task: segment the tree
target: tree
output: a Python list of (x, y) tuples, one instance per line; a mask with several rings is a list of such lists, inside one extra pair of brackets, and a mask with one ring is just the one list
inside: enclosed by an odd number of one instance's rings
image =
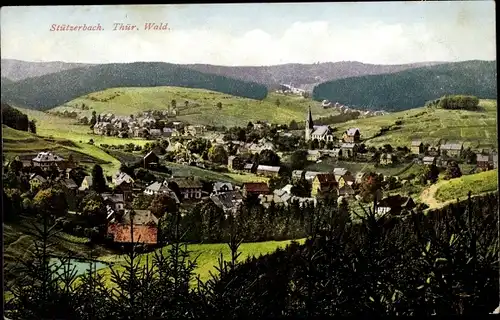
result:
[(324, 149), (326, 144), (324, 140), (320, 140), (319, 143), (319, 149)]
[(19, 175), (20, 172), (23, 168), (23, 164), (19, 159), (17, 156), (9, 165), (9, 172), (12, 172), (16, 174), (14, 175)]
[(308, 154), (306, 150), (295, 150), (290, 157), (291, 166), (292, 170), (299, 170), (304, 168), (307, 162), (307, 154)]
[(150, 206), (152, 202), (153, 198), (153, 196), (144, 194), (145, 193), (141, 193), (134, 197), (134, 198), (132, 202), (132, 208), (136, 210), (147, 210)]
[(80, 211), (83, 217), (87, 218), (88, 226), (92, 227), (96, 226), (101, 227), (106, 223), (106, 208), (102, 196), (95, 191), (91, 191), (83, 198), (80, 204)]
[(277, 177), (273, 177), (269, 180), (268, 184), (270, 189), (273, 190), (282, 188), (288, 184), (289, 182), (289, 178), (285, 176), (279, 176)]
[(467, 163), (468, 164), (475, 164), (477, 160), (477, 154), (470, 149), (470, 147), (463, 151), (461, 156)]
[(316, 139), (314, 139), (309, 141), (309, 147), (311, 150), (315, 150), (319, 148), (319, 141)]
[(171, 107), (174, 109), (176, 109), (177, 105), (177, 103), (175, 99), (174, 98), (171, 102)]
[(277, 107), (280, 107), (281, 103), (279, 99), (277, 99), (275, 103)]
[(373, 172), (370, 172), (363, 177), (362, 182), (360, 186), (360, 195), (365, 203), (366, 202), (372, 201), (376, 191), (382, 189), (383, 183), (383, 176)]
[(189, 107), (189, 101), (187, 100), (185, 100), (184, 104), (186, 109)]
[(208, 154), (208, 158), (211, 162), (221, 164), (227, 164), (228, 156), (228, 155), (225, 149), (222, 145), (214, 145), (209, 149)]
[(326, 149), (332, 150), (334, 147), (334, 145), (332, 141), (328, 141), (326, 144)]
[(247, 130), (253, 130), (254, 128), (254, 126), (252, 122), (250, 121), (247, 125)]
[(455, 178), (461, 177), (462, 175), (460, 168), (457, 162), (453, 161), (451, 161), (448, 165), (446, 170), (445, 173), (445, 179), (447, 180)]
[(265, 165), (275, 166), (279, 166), (280, 164), (280, 158), (274, 151), (267, 149), (266, 150), (262, 150), (259, 156), (259, 163)]
[(34, 119), (29, 122), (29, 130), (31, 133), (35, 134), (37, 133), (36, 120)]
[(93, 110), (92, 115), (90, 122), (90, 129), (93, 129), (95, 125), (97, 122), (96, 111), (94, 111)]
[(308, 182), (308, 181), (303, 178), (301, 178), (301, 179), (294, 183), (292, 189), (291, 187), (291, 191), (292, 195), (299, 197), (310, 197), (311, 195), (311, 186)]
[(192, 153), (200, 154), (200, 155), (211, 147), (211, 144), (209, 140), (202, 138), (197, 138), (188, 142), (187, 146), (186, 146), (188, 150)]
[(149, 207), (149, 209), (156, 217), (160, 218), (166, 213), (173, 214), (177, 212), (177, 204), (174, 198), (169, 195), (170, 194), (164, 193), (157, 193), (153, 198)]
[(139, 168), (133, 171), (136, 178), (137, 179), (148, 183), (155, 180), (156, 178), (154, 175), (147, 170), (143, 168)]
[(434, 183), (438, 180), (439, 172), (439, 167), (438, 169), (436, 165), (432, 165), (428, 166), (425, 166), (423, 172), (422, 176), (425, 181), (431, 181), (429, 182)]
[(33, 199), (33, 204), (37, 211), (43, 215), (52, 216), (64, 216), (66, 213), (68, 208), (66, 200), (63, 191), (57, 188), (49, 188), (41, 190), (37, 193)]
[(290, 124), (289, 125), (289, 130), (298, 130), (298, 125), (296, 121), (295, 120), (291, 120)]
[(217, 107), (219, 110), (222, 109), (222, 104), (223, 103), (219, 102), (217, 103)]
[(105, 179), (102, 167), (100, 165), (96, 164), (95, 164), (92, 169), (91, 175), (92, 177), (92, 189), (99, 193), (101, 193), (105, 192), (107, 188)]
[(393, 149), (391, 145), (389, 144), (385, 144), (383, 147), (383, 151), (389, 153), (393, 152)]

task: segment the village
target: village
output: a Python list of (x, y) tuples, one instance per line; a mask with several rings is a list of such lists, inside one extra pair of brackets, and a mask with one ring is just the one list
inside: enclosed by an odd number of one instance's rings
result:
[[(101, 200), (96, 202), (106, 214), (105, 225), (106, 236), (116, 243), (129, 243), (137, 240), (154, 246), (158, 240), (158, 223), (160, 216), (153, 214), (147, 205), (136, 205), (144, 202), (151, 203), (154, 198), (165, 195), (175, 203), (175, 207), (189, 210), (194, 203), (211, 202), (223, 211), (226, 217), (237, 214), (239, 208), (246, 199), (252, 198), (266, 208), (272, 205), (314, 204), (328, 197), (339, 197), (340, 201), (365, 201), (362, 186), (379, 177), (380, 183), (389, 186), (383, 189), (388, 190), (414, 182), (372, 172), (354, 172), (342, 167), (333, 167), (324, 171), (313, 171), (305, 169), (307, 163), (320, 163), (329, 159), (366, 163), (373, 162), (379, 167), (391, 166), (395, 163), (414, 163), (429, 167), (428, 174), (434, 174), (475, 157), (475, 172), (496, 169), (498, 165), (498, 156), (496, 152), (483, 150), (472, 154), (459, 142), (431, 145), (422, 140), (414, 140), (409, 146), (386, 146), (378, 149), (364, 145), (360, 128), (349, 128), (338, 137), (335, 129), (327, 125), (315, 126), (310, 108), (305, 121), (305, 129), (299, 131), (304, 136), (297, 136), (288, 130), (265, 123), (249, 124), (246, 129), (233, 129), (223, 133), (209, 130), (203, 125), (186, 125), (179, 121), (171, 123), (172, 127), (167, 128), (160, 112), (146, 112), (136, 117), (116, 117), (111, 114), (98, 115), (93, 129), (95, 134), (118, 134), (122, 136), (129, 130), (131, 136), (165, 142), (169, 146), (161, 151), (158, 145), (145, 151), (135, 163), (122, 163), (122, 169), (110, 177), (102, 173), (102, 168), (94, 164), (91, 175), (71, 157), (67, 159), (53, 152), (41, 152), (32, 159), (14, 160), (7, 166), (16, 172), (18, 181), (28, 181), (29, 192), (34, 196), (45, 189), (57, 185), (64, 191), (68, 215), (81, 215), (81, 210), (87, 210), (82, 203), (91, 192), (98, 191)], [(176, 177), (168, 168), (170, 162), (185, 165), (254, 176), (256, 180), (237, 184), (224, 181), (206, 181), (200, 177)], [(417, 201), (408, 195), (396, 194), (377, 198), (377, 212), (399, 214), (404, 209), (413, 210)], [(435, 177), (423, 177), (423, 184), (436, 182)], [(294, 159), (292, 164), (283, 162), (287, 155)], [(277, 146), (273, 141), (286, 141), (290, 144)], [(270, 132), (274, 133), (274, 139), (265, 136)], [(268, 179), (265, 183), (257, 177), (264, 177)], [(133, 240), (129, 231), (133, 225)]]

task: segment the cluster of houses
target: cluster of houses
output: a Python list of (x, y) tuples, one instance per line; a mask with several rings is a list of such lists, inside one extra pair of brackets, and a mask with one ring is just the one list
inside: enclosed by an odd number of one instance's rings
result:
[[(435, 165), (439, 167), (446, 167), (452, 161), (456, 161), (463, 155), (464, 149), (464, 144), (460, 142), (456, 142), (452, 143), (448, 142), (439, 144), (434, 146), (427, 144), (420, 140), (413, 140), (411, 143), (411, 152), (417, 156), (415, 162), (426, 165)], [(495, 152), (490, 152), (484, 151), (476, 154), (476, 163), (478, 171), (485, 171), (495, 169), (498, 167), (498, 154)]]
[(169, 123), (168, 114), (168, 111), (157, 112), (154, 116), (152, 112), (145, 112), (136, 117), (132, 116), (117, 116), (111, 113), (97, 115), (97, 121), (93, 128), (93, 134), (123, 137), (146, 138), (156, 139), (161, 138), (165, 138), (185, 135), (188, 136), (198, 136), (206, 132), (206, 127), (202, 125), (191, 125), (185, 126), (181, 121), (173, 121), (169, 127), (165, 126)]
[(345, 105), (341, 104), (338, 102), (333, 103), (328, 100), (323, 100), (321, 104), (322, 107), (326, 109), (330, 108), (335, 110), (341, 113), (355, 112), (359, 112), (360, 113), (360, 117), (364, 118), (368, 117), (379, 116), (387, 114), (388, 112), (382, 110), (378, 111), (366, 110), (365, 111), (356, 109)]

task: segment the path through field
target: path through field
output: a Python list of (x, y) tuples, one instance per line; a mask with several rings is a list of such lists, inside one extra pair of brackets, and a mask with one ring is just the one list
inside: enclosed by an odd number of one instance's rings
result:
[(443, 185), (449, 182), (449, 180), (443, 180), (438, 182), (423, 190), (420, 196), (420, 200), (424, 203), (428, 205), (430, 207), (427, 209), (438, 209), (443, 207), (451, 203), (456, 202), (456, 199), (453, 199), (442, 202), (435, 198), (437, 190)]
[[(427, 209), (439, 209), (449, 204), (457, 201), (457, 199), (452, 199), (442, 202), (435, 198), (436, 192), (442, 185), (447, 183), (449, 181), (443, 180), (423, 190), (420, 196), (420, 201), (428, 205), (430, 207)], [(497, 191), (488, 191), (477, 194), (471, 196), (473, 197), (480, 196), (488, 194)]]

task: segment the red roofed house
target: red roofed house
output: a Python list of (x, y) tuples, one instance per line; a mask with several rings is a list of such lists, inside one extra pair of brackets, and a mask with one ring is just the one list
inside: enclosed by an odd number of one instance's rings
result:
[(136, 211), (126, 210), (124, 216), (118, 222), (113, 219), (108, 226), (108, 234), (113, 236), (114, 242), (125, 243), (132, 243), (132, 242), (148, 244), (152, 245), (157, 244), (158, 228), (158, 219), (152, 214), (150, 210), (134, 210)]
[(245, 183), (243, 187), (243, 193), (245, 197), (248, 197), (249, 195), (253, 195), (270, 194), (270, 190), (267, 184), (263, 182), (253, 182), (249, 183)]
[(337, 194), (337, 188), (338, 184), (335, 177), (335, 173), (322, 173), (317, 175), (316, 175), (314, 179), (312, 184), (311, 197), (315, 198), (323, 196), (327, 194)]

